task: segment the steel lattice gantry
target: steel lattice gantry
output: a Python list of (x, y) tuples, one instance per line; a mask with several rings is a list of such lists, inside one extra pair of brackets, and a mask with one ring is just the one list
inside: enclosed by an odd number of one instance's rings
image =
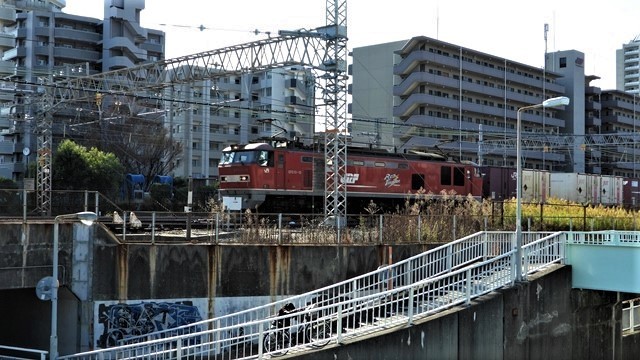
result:
[(154, 100), (158, 102), (171, 101), (168, 90), (175, 84), (201, 81), (236, 74), (298, 65), (315, 69), (322, 89), (325, 108), (326, 151), (325, 184), (325, 215), (345, 216), (346, 210), (346, 189), (342, 180), (346, 167), (346, 88), (348, 77), (346, 71), (346, 0), (327, 1), (327, 26), (309, 31), (291, 33), (243, 44), (109, 72), (83, 77), (58, 79), (53, 75), (38, 84), (42, 90), (36, 112), (37, 154), (37, 209), (41, 214), (50, 215), (52, 182), (51, 169), (53, 117), (61, 105), (78, 101), (89, 101), (98, 106), (103, 96), (110, 95)]
[(336, 226), (346, 219), (346, 205), (347, 195), (346, 184), (343, 180), (346, 174), (347, 157), (346, 130), (347, 82), (348, 78), (346, 70), (347, 66), (347, 8), (346, 1), (327, 1), (327, 30), (332, 36), (327, 37), (327, 48), (328, 56), (333, 62), (328, 69), (326, 82), (327, 96), (327, 114), (332, 117), (327, 119), (325, 129), (325, 157), (327, 170), (325, 172), (325, 216), (336, 216)]
[[(602, 146), (631, 145), (640, 141), (640, 134), (636, 133), (618, 133), (598, 134), (576, 135), (558, 135), (530, 133), (523, 136), (522, 143), (523, 148), (534, 149), (557, 148), (564, 148), (578, 146)], [(508, 138), (506, 139), (498, 139), (486, 140), (481, 144), (480, 148), (483, 154), (487, 154), (501, 150), (515, 150), (516, 142), (515, 138)]]

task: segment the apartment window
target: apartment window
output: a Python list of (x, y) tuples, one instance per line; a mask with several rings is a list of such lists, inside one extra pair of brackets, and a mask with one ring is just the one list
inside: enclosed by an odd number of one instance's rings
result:
[(566, 57), (560, 57), (559, 62), (559, 67), (561, 68), (565, 68), (567, 63), (565, 62), (567, 61)]

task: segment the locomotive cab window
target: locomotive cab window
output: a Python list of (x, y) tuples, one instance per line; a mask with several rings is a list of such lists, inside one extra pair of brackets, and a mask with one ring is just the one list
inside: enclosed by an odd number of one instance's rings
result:
[[(272, 163), (270, 152), (266, 151), (227, 151), (229, 152), (223, 152), (219, 165), (223, 165), (236, 164), (244, 165), (248, 164), (257, 163), (262, 166), (267, 166), (271, 162)], [(261, 161), (263, 161), (266, 160), (265, 165), (262, 165)]]
[(273, 166), (273, 156), (272, 152), (264, 150), (260, 151), (258, 151), (257, 162), (259, 166), (267, 167), (268, 166)]

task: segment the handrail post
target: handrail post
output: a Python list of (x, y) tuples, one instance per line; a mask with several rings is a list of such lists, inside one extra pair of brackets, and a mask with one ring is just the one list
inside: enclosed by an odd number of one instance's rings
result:
[(452, 256), (453, 249), (451, 244), (450, 244), (445, 248), (447, 249), (446, 260), (447, 272), (450, 272), (452, 268)]
[(215, 222), (215, 244), (218, 244), (219, 240), (219, 232), (220, 214), (218, 213), (216, 213)]
[(127, 218), (127, 211), (124, 211), (123, 213), (123, 217), (122, 238), (123, 242), (126, 242), (126, 236)]
[(562, 265), (566, 264), (566, 258), (565, 253), (566, 255), (567, 237), (569, 235), (563, 232), (559, 237), (559, 253)]
[(407, 309), (408, 315), (407, 313), (408, 319), (408, 325), (412, 325), (413, 323), (414, 302), (414, 296), (415, 296), (414, 292), (414, 288), (413, 286), (409, 288), (408, 303), (408, 311)]
[(383, 216), (381, 213), (379, 216), (379, 244), (383, 244)]
[(182, 340), (180, 339), (177, 340), (176, 351), (176, 359), (181, 359), (182, 357)]
[(489, 250), (488, 252), (489, 247), (488, 244), (489, 238), (487, 234), (486, 230), (485, 230), (482, 235), (482, 254), (483, 260), (485, 260), (489, 258)]
[(421, 227), (421, 214), (418, 214), (417, 219), (417, 227), (418, 243), (420, 243), (422, 242)]
[(152, 212), (152, 216), (151, 231), (151, 243), (152, 245), (155, 244), (155, 229), (156, 215), (156, 211)]
[(529, 255), (531, 247), (523, 247), (522, 255), (523, 257), (522, 265), (523, 267), (521, 274), (522, 274), (522, 280), (524, 281), (528, 281), (529, 263)]
[(27, 206), (28, 208), (27, 199), (27, 190), (25, 189), (23, 189), (23, 222), (25, 222), (26, 224), (27, 218)]
[(263, 322), (259, 324), (258, 337), (258, 358), (261, 359), (264, 352), (263, 346), (264, 336), (264, 322)]
[(339, 345), (342, 341), (342, 305), (339, 304), (338, 306), (337, 313), (337, 342)]
[(471, 269), (467, 269), (465, 273), (466, 277), (466, 289), (465, 293), (466, 297), (466, 301), (465, 304), (468, 305), (470, 304), (471, 294), (471, 285), (472, 287), (471, 278)]
[(100, 216), (101, 214), (99, 210), (99, 192), (95, 191), (94, 194), (94, 202), (95, 208), (94, 212)]
[(282, 213), (279, 213), (278, 216), (278, 232), (277, 241), (278, 245), (281, 245), (282, 243)]

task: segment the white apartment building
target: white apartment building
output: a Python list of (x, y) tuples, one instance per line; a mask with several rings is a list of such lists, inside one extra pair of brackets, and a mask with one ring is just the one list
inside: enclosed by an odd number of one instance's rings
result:
[(616, 51), (616, 89), (622, 91), (634, 94), (640, 94), (640, 35), (639, 35)]
[(217, 166), (223, 149), (229, 145), (249, 142), (258, 140), (283, 139), (300, 141), (307, 144), (311, 143), (315, 127), (315, 78), (310, 69), (290, 67), (236, 75), (228, 75), (194, 84), (186, 84), (175, 90), (172, 98), (184, 99), (165, 106), (176, 109), (165, 116), (165, 122), (173, 139), (182, 143), (183, 151), (176, 161), (172, 175), (176, 177), (190, 177), (207, 181), (218, 178)]

